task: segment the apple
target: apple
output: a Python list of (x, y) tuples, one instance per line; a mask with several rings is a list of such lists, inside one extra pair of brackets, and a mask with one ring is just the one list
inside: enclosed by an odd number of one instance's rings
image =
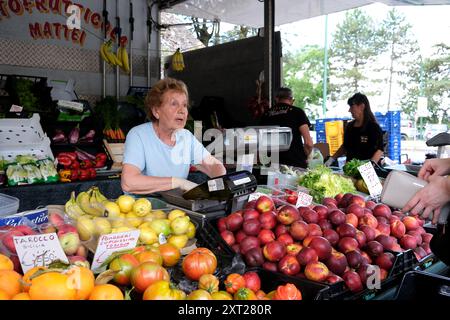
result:
[(228, 230), (224, 230), (226, 231), (222, 231), (220, 234), (223, 240), (230, 246), (232, 246), (236, 242), (234, 234), (230, 231)]
[(348, 202), (348, 205), (355, 204), (357, 204), (362, 207), (365, 207), (366, 203), (363, 197), (359, 195), (352, 195), (352, 198), (351, 196)]
[(377, 204), (372, 210), (374, 216), (377, 217), (385, 217), (383, 218), (389, 219), (392, 213), (390, 207), (384, 204)]
[(275, 207), (273, 200), (270, 197), (263, 195), (256, 200), (255, 207), (257, 211), (262, 214), (263, 213), (272, 211)]
[(319, 204), (319, 205), (314, 206), (313, 209), (318, 215), (318, 220), (325, 219), (327, 219), (328, 215), (328, 208), (326, 206), (322, 205)]
[(375, 208), (376, 204), (374, 201), (370, 200), (369, 200), (367, 201), (366, 202), (365, 207), (371, 210), (373, 210)]
[(338, 282), (343, 281), (343, 279), (337, 275), (333, 274), (331, 275), (329, 275), (325, 281), (328, 284), (333, 284)]
[(275, 241), (270, 242), (263, 247), (263, 253), (265, 258), (270, 261), (273, 262), (279, 261), (286, 253), (286, 246), (280, 242), (275, 240)]
[(339, 209), (335, 209), (330, 212), (328, 217), (329, 217), (330, 222), (334, 225), (337, 226), (345, 222), (346, 218), (344, 213), (340, 210)]
[(57, 233), (58, 237), (67, 233), (74, 233), (78, 234), (78, 232), (75, 226), (68, 224), (64, 224), (59, 226), (58, 231)]
[(239, 230), (236, 234), (235, 232), (235, 242), (239, 244), (243, 239), (247, 237), (247, 235), (243, 230)]
[(394, 246), (397, 242), (395, 238), (384, 234), (379, 234), (375, 239), (375, 241), (379, 242), (383, 247), (386, 250), (392, 250)]
[(250, 249), (244, 254), (244, 258), (248, 267), (257, 267), (263, 265), (263, 264), (265, 260), (263, 254), (263, 253), (260, 247), (254, 247)]
[(303, 246), (299, 243), (295, 242), (291, 244), (289, 244), (286, 246), (286, 250), (288, 255), (292, 255), (296, 256), (303, 248)]
[(331, 255), (332, 248), (331, 245), (328, 240), (320, 236), (317, 236), (312, 239), (308, 247), (314, 249), (318, 256), (319, 260), (327, 260)]
[(258, 219), (250, 219), (248, 220), (244, 220), (242, 227), (242, 229), (247, 235), (252, 236), (257, 236), (259, 233), (261, 229), (261, 225)]
[(263, 213), (259, 216), (259, 220), (263, 229), (273, 229), (276, 225), (277, 224), (276, 213), (272, 212), (267, 212)]
[(324, 197), (322, 201), (322, 205), (326, 206), (330, 205), (330, 204), (335, 206), (336, 208), (338, 205), (338, 201), (334, 198), (328, 197)]
[(348, 223), (341, 223), (336, 229), (337, 233), (338, 233), (340, 238), (347, 237), (353, 237), (353, 239), (356, 235), (356, 228), (352, 225)]
[(293, 243), (294, 241), (290, 234), (286, 233), (281, 235), (280, 235), (276, 240), (280, 242), (286, 246)]
[(253, 200), (248, 202), (244, 205), (244, 209), (255, 209), (257, 200)]
[(226, 222), (227, 218), (226, 217), (222, 217), (218, 219), (217, 223), (217, 227), (220, 233), (221, 232), (227, 230), (227, 226)]
[(315, 250), (311, 248), (307, 247), (303, 247), (300, 251), (296, 256), (296, 258), (301, 265), (306, 265), (311, 262), (317, 262), (318, 260), (318, 256)]
[(254, 219), (259, 219), (260, 214), (257, 210), (253, 209), (245, 209), (243, 215), (244, 222), (245, 220)]
[(258, 247), (260, 246), (260, 242), (258, 238), (253, 236), (248, 236), (242, 240), (239, 245), (240, 252), (245, 255), (247, 251), (253, 248)]
[(38, 234), (32, 228), (26, 225), (17, 225), (19, 226), (15, 226), (12, 230), (15, 230), (20, 232), (24, 235), (33, 235)]
[(261, 280), (258, 274), (259, 273), (257, 273), (253, 271), (250, 271), (245, 273), (244, 272), (243, 276), (245, 280), (245, 287), (250, 289), (251, 290), (256, 293), (257, 291), (261, 289)]
[(309, 232), (308, 225), (306, 222), (297, 220), (292, 223), (290, 227), (289, 232), (293, 239), (298, 240), (302, 240), (307, 237)]
[(303, 240), (302, 244), (303, 246), (308, 247), (310, 243), (312, 240), (313, 239), (318, 236), (309, 235)]
[(352, 292), (358, 292), (363, 290), (363, 285), (360, 276), (354, 271), (346, 271), (342, 276), (343, 279), (348, 289)]
[(263, 229), (259, 232), (258, 237), (258, 238), (261, 244), (264, 245), (270, 242), (275, 240), (275, 235), (271, 230), (265, 229)]
[(395, 260), (395, 256), (392, 253), (388, 252), (383, 252), (375, 259), (375, 263), (381, 268), (386, 270), (390, 270), (391, 269), (393, 265)]
[(335, 230), (331, 229), (327, 229), (323, 231), (323, 237), (329, 241), (332, 246), (335, 246), (339, 241), (339, 236), (337, 232)]
[(8, 249), (10, 253), (16, 254), (17, 253), (16, 251), (15, 244), (13, 238), (13, 237), (18, 236), (23, 236), (25, 235), (21, 232), (17, 230), (10, 230), (3, 235), (1, 236), (2, 244)]
[[(295, 206), (289, 205), (284, 205), (277, 209), (277, 220), (281, 223), (285, 225), (289, 225), (293, 223), (295, 221), (299, 219), (300, 215), (300, 214), (298, 210)], [(317, 214), (314, 210), (313, 213)]]
[(54, 227), (59, 228), (60, 226), (65, 224), (65, 222), (63, 216), (56, 212), (49, 212), (48, 215), (48, 220)]
[(377, 220), (379, 224), (383, 223), (384, 224), (390, 224), (388, 219), (387, 219), (384, 217), (376, 217)]
[(366, 241), (368, 242), (374, 240), (376, 236), (376, 232), (375, 229), (367, 225), (364, 225), (359, 227), (360, 231), (364, 232), (364, 233), (366, 236)]
[(233, 232), (238, 230), (242, 227), (243, 223), (243, 218), (239, 213), (233, 212), (235, 213), (231, 213), (226, 219), (226, 225), (228, 230)]
[(357, 269), (363, 262), (363, 256), (358, 251), (354, 250), (355, 251), (350, 251), (345, 254), (348, 264), (351, 268)]
[(322, 236), (322, 230), (319, 225), (313, 223), (309, 223), (311, 224), (308, 224), (308, 235), (311, 236)]
[(416, 229), (420, 226), (417, 219), (415, 217), (411, 216), (406, 216), (404, 217), (403, 217), (402, 221), (404, 224), (407, 232), (408, 231), (414, 230)]
[(308, 208), (308, 209), (303, 212), (302, 215), (303, 220), (308, 223), (313, 223), (317, 224), (317, 223), (319, 220), (319, 216), (317, 212), (313, 210)]
[(367, 237), (366, 237), (365, 233), (357, 229), (355, 239), (358, 241), (359, 247), (360, 248), (364, 247), (367, 241)]
[(263, 268), (264, 269), (269, 271), (276, 272), (278, 271), (277, 264), (273, 262), (267, 261), (265, 261), (262, 266)]
[(329, 275), (329, 270), (325, 264), (321, 262), (311, 262), (307, 264), (305, 268), (304, 273), (307, 279), (320, 282), (325, 281)]
[(294, 275), (300, 272), (300, 265), (295, 256), (289, 255), (285, 255), (278, 263), (278, 270), (287, 275)]
[(391, 234), (395, 237), (399, 239), (403, 237), (404, 236), (406, 232), (406, 228), (404, 224), (399, 220), (397, 220), (390, 224)]
[(322, 231), (329, 229), (332, 229), (333, 227), (330, 221), (326, 219), (320, 219), (318, 223), (318, 224), (320, 227)]
[(276, 237), (278, 237), (283, 234), (289, 232), (289, 228), (287, 226), (283, 224), (280, 224), (276, 226), (274, 232)]
[(339, 250), (344, 254), (350, 251), (353, 251), (357, 249), (359, 245), (358, 241), (354, 238), (348, 237), (344, 237), (339, 240), (338, 245)]
[(61, 234), (58, 231), (58, 235), (59, 241), (63, 250), (66, 255), (72, 255), (76, 253), (81, 242), (78, 233), (74, 232), (69, 232)]
[(342, 275), (345, 271), (348, 266), (347, 260), (345, 255), (337, 251), (331, 255), (325, 262), (326, 265), (330, 271), (338, 275)]
[(383, 253), (383, 246), (377, 241), (373, 240), (369, 242), (368, 242), (366, 246), (366, 250), (368, 254), (372, 257), (376, 257)]
[(375, 229), (376, 229), (378, 225), (378, 221), (373, 215), (369, 213), (366, 213), (362, 216), (364, 217), (359, 218), (359, 222), (358, 226), (360, 227), (364, 225), (367, 225)]

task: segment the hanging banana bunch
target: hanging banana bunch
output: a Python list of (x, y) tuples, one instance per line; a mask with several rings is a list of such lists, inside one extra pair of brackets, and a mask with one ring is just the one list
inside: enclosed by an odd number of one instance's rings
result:
[(129, 63), (129, 59), (127, 51), (125, 46), (124, 45), (120, 45), (122, 46), (119, 46), (117, 54), (118, 59), (120, 60), (122, 64), (121, 68), (125, 73), (129, 73), (130, 71)]
[(175, 71), (183, 71), (185, 67), (183, 56), (179, 48), (178, 48), (172, 57), (172, 69)]
[(109, 40), (104, 42), (103, 43), (100, 48), (100, 54), (102, 58), (103, 59), (109, 64), (113, 66), (116, 66), (123, 67), (123, 65), (122, 60), (118, 58), (118, 54), (115, 54), (112, 50), (113, 41)]

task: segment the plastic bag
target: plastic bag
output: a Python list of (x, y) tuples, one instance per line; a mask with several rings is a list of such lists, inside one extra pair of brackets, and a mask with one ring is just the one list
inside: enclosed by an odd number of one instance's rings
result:
[(317, 148), (313, 148), (309, 156), (308, 157), (308, 168), (313, 169), (318, 166), (321, 165), (323, 165), (324, 161), (323, 156), (319, 149)]
[(44, 182), (44, 180), (41, 173), (39, 169), (36, 165), (32, 164), (27, 164), (22, 166), (27, 173), (27, 181), (29, 184), (33, 184), (40, 183)]
[(9, 187), (10, 186), (14, 186), (28, 183), (27, 174), (26, 170), (19, 164), (14, 163), (9, 165), (8, 166), (6, 172)]
[(43, 159), (38, 161), (38, 165), (43, 178), (45, 183), (56, 182), (59, 180), (59, 176), (54, 164), (50, 159)]

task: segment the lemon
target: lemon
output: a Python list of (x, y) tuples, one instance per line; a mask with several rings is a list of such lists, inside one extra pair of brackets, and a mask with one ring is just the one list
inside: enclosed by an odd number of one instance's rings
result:
[(95, 231), (96, 235), (100, 235), (107, 234), (111, 233), (111, 225), (107, 218), (99, 217), (97, 217), (93, 219), (93, 221), (95, 225)]
[(181, 250), (181, 249), (185, 247), (188, 241), (188, 236), (184, 234), (182, 235), (172, 235), (167, 239), (168, 243), (170, 243), (174, 245)]
[(120, 213), (120, 208), (118, 204), (114, 202), (110, 201), (104, 201), (103, 204), (105, 208), (107, 215), (108, 218), (114, 218), (119, 217)]
[(143, 219), (139, 217), (133, 212), (129, 212), (126, 216), (126, 220), (127, 224), (131, 226), (136, 228), (137, 227), (142, 223)]
[(187, 214), (183, 211), (178, 209), (173, 209), (175, 210), (170, 211), (168, 215), (168, 219), (171, 221), (179, 217), (183, 217)]
[(155, 219), (166, 219), (167, 217), (167, 213), (162, 210), (153, 210), (151, 214), (151, 216)]
[(177, 235), (181, 235), (186, 233), (188, 231), (190, 219), (188, 216), (181, 216), (183, 217), (178, 217), (176, 218), (172, 221), (171, 222), (170, 226), (173, 234)]
[(135, 204), (135, 200), (132, 196), (128, 195), (121, 195), (116, 201), (119, 207), (121, 212), (126, 213), (130, 212), (133, 208), (134, 202)]
[(186, 234), (190, 240), (191, 239), (194, 238), (196, 233), (196, 228), (194, 224), (190, 221), (189, 224)]
[(132, 230), (131, 228), (125, 226), (121, 227), (112, 229), (112, 232), (110, 233), (117, 233), (124, 232)]
[(152, 208), (151, 202), (148, 199), (144, 198), (140, 198), (134, 202), (132, 211), (138, 216), (141, 217), (145, 216), (151, 212)]
[(96, 227), (94, 222), (93, 221), (93, 220), (88, 217), (82, 216), (80, 216), (77, 220), (77, 222), (76, 227), (79, 234), (80, 239), (84, 241), (88, 240), (94, 235)]
[(139, 227), (140, 230), (139, 241), (144, 244), (149, 245), (153, 244), (157, 242), (158, 242), (158, 236), (154, 230), (147, 226), (146, 227), (140, 228)]

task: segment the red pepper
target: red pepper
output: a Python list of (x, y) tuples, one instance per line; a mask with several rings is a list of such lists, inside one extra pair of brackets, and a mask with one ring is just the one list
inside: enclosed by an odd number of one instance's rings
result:
[(91, 160), (83, 160), (82, 162), (81, 160), (80, 167), (84, 169), (91, 168), (93, 167), (93, 164)]
[(77, 157), (75, 152), (61, 152), (63, 153), (59, 153), (57, 157), (59, 158), (61, 156), (70, 158), (72, 161), (77, 160)]
[(107, 158), (107, 155), (104, 153), (97, 153), (96, 156), (96, 161), (102, 162), (106, 162)]
[(71, 172), (71, 181), (75, 181), (79, 179), (79, 171), (81, 170), (76, 169), (72, 169)]
[(90, 168), (88, 169), (90, 174), (90, 178), (92, 179), (96, 178), (96, 170), (94, 168)]
[(74, 161), (73, 161), (70, 167), (72, 169), (79, 169), (80, 167), (80, 163), (76, 160)]
[(80, 169), (79, 172), (79, 180), (81, 181), (88, 180), (90, 178), (89, 169)]
[(64, 165), (62, 166), (67, 167), (71, 165), (72, 161), (69, 157), (65, 156), (63, 156), (59, 155), (57, 158), (59, 164)]
[(105, 166), (105, 162), (103, 161), (95, 161), (94, 165), (96, 169), (97, 168), (101, 168)]

